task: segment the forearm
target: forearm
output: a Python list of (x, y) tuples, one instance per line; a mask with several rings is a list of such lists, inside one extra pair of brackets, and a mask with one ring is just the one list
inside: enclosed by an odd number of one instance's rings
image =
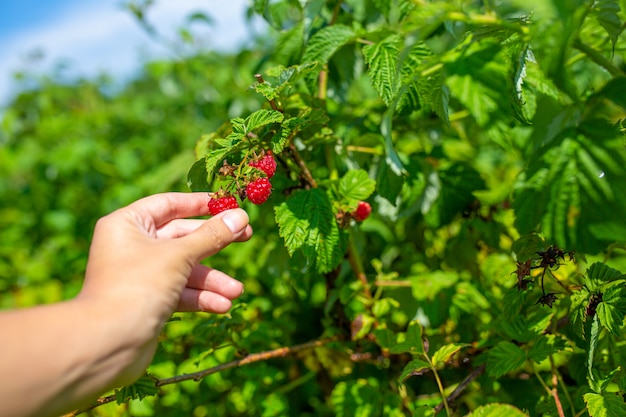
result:
[(0, 373), (3, 379), (0, 391), (0, 416), (56, 416), (88, 403), (103, 392), (113, 387), (131, 382), (146, 367), (151, 355), (151, 344), (143, 334), (152, 334), (136, 328), (139, 324), (119, 306), (96, 304), (87, 299), (77, 299), (68, 302), (0, 314)]

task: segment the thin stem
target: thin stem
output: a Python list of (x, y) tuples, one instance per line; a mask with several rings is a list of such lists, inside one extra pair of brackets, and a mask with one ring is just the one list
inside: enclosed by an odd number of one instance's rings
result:
[[(480, 376), (484, 372), (486, 365), (482, 364), (471, 372), (454, 390), (446, 399), (448, 403), (453, 401), (468, 387), (470, 383)], [(435, 413), (440, 412), (445, 406), (444, 400), (434, 408)]]
[(443, 385), (443, 384), (439, 376), (435, 366), (432, 363), (429, 357), (425, 355), (426, 358), (431, 366), (431, 369), (435, 378), (437, 384), (442, 398), (442, 402), (445, 409), (448, 417), (452, 416), (449, 406)]
[[(241, 359), (236, 360), (229, 362), (193, 373), (180, 375), (169, 378), (155, 380), (155, 387), (158, 387), (190, 380), (198, 381), (212, 374), (253, 363), (295, 354), (301, 351), (322, 346), (339, 339), (339, 337), (332, 337), (324, 339), (310, 341), (302, 344), (289, 347), (284, 347), (262, 352), (250, 354)], [(86, 408), (74, 411), (63, 416), (64, 417), (73, 417), (100, 406), (116, 400), (116, 395), (110, 395), (108, 396), (99, 398), (93, 404)]]
[(555, 368), (553, 357), (550, 355), (549, 359), (551, 364), (552, 374), (552, 385), (551, 394), (554, 400), (557, 410), (559, 417), (565, 417), (563, 408), (558, 392), (558, 377)]
[(612, 76), (617, 77), (622, 76), (626, 76), (626, 73), (625, 73), (602, 54), (595, 49), (588, 45), (584, 43), (578, 38), (576, 38), (573, 43), (573, 47), (579, 50), (588, 56), (593, 62), (607, 70)]
[(358, 280), (362, 283), (364, 292), (368, 299), (372, 298), (371, 292), (369, 288), (369, 283), (356, 247), (356, 243), (352, 233), (349, 234), (348, 251), (348, 258), (352, 269)]
[(295, 161), (301, 170), (304, 180), (308, 183), (311, 188), (317, 188), (317, 184), (303, 159), (301, 157), (294, 144), (291, 142), (288, 148), (292, 155)]

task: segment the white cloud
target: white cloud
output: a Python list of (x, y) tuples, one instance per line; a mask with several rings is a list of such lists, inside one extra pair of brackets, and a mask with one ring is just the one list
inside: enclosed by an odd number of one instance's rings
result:
[[(70, 75), (92, 76), (102, 72), (110, 74), (119, 79), (129, 78), (140, 66), (143, 58), (171, 56), (173, 51), (151, 39), (128, 12), (120, 7), (119, 0), (81, 3), (47, 24), (29, 32), (18, 32), (2, 42), (4, 47), (0, 50), (0, 106), (16, 91), (12, 75), (16, 71), (26, 69), (47, 73), (61, 61), (69, 65)], [(250, 37), (251, 31), (261, 30), (262, 24), (257, 20), (251, 28), (244, 20), (246, 0), (211, 1), (203, 0), (162, 0), (156, 2), (155, 6), (148, 11), (147, 18), (165, 39), (175, 40), (177, 29), (184, 25), (185, 19), (191, 12), (203, 12), (213, 20), (214, 24), (195, 31), (200, 36), (205, 46), (222, 51), (238, 47)], [(37, 63), (28, 59), (28, 55), (37, 50), (43, 51), (44, 59)]]

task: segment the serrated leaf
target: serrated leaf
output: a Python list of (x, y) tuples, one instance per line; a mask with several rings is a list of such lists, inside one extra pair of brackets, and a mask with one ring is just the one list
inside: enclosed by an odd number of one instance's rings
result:
[(623, 30), (621, 21), (619, 16), (620, 6), (616, 0), (597, 0), (593, 2), (592, 10), (599, 24), (604, 28), (612, 42), (613, 49), (614, 48), (619, 36)]
[(551, 334), (549, 335), (543, 335), (536, 340), (530, 348), (528, 352), (528, 357), (535, 362), (539, 363), (551, 356), (564, 350), (567, 346), (567, 341), (563, 337)]
[(422, 374), (426, 371), (430, 369), (429, 363), (423, 360), (419, 359), (413, 359), (406, 365), (401, 374), (399, 380), (401, 382), (405, 382), (409, 378), (413, 376), (418, 376)]
[(528, 233), (539, 229), (548, 241), (554, 242), (559, 247), (582, 252), (595, 253), (603, 249), (610, 241), (623, 241), (624, 236), (620, 233), (623, 229), (622, 214), (626, 200), (626, 189), (622, 186), (626, 181), (626, 170), (617, 167), (626, 165), (626, 154), (620, 147), (618, 140), (610, 136), (591, 140), (583, 135), (567, 130), (559, 139), (554, 141), (534, 155), (522, 181), (519, 181), (514, 194), (514, 207), (516, 215), (516, 226), (521, 233)]
[(339, 180), (339, 197), (347, 201), (356, 202), (367, 199), (374, 191), (376, 186), (376, 182), (368, 176), (366, 171), (360, 169), (356, 170), (350, 170)]
[(619, 271), (601, 262), (595, 262), (587, 269), (586, 274), (586, 283), (588, 286), (589, 291), (593, 292), (599, 289), (603, 285), (615, 280), (622, 278), (623, 274)]
[(496, 378), (504, 375), (510, 372), (518, 370), (523, 366), (526, 360), (526, 354), (519, 346), (507, 341), (502, 341), (490, 350), (487, 356), (487, 371), (489, 375)]
[(226, 157), (235, 149), (231, 148), (219, 148), (208, 152), (205, 158), (205, 167), (207, 174), (207, 178), (212, 178), (215, 173), (219, 168), (223, 166), (223, 162)]
[(246, 133), (250, 132), (261, 127), (274, 123), (281, 123), (284, 118), (284, 114), (275, 110), (261, 109), (254, 112), (248, 116), (245, 120), (245, 129)]
[(581, 290), (575, 292), (570, 297), (570, 312), (569, 314), (571, 325), (575, 333), (582, 338), (586, 340), (585, 324), (587, 321), (587, 313), (586, 308), (588, 304), (591, 294), (589, 290), (583, 287)]
[(306, 63), (317, 62), (321, 64), (327, 63), (331, 56), (341, 47), (350, 41), (355, 38), (355, 34), (351, 27), (340, 24), (328, 26), (321, 29), (312, 36), (307, 45), (301, 61)]
[(418, 87), (420, 99), (422, 103), (426, 103), (439, 118), (449, 125), (449, 106), (450, 92), (449, 88), (445, 83), (445, 78), (443, 69), (438, 70), (425, 76), (423, 76), (418, 78)]
[(506, 404), (493, 403), (479, 407), (465, 416), (466, 417), (504, 417), (502, 416), (511, 417), (527, 417), (528, 415), (512, 405)]
[(363, 53), (368, 66), (368, 73), (373, 85), (386, 105), (390, 105), (398, 90), (398, 73), (397, 66), (399, 50), (402, 44), (402, 37), (396, 33), (379, 42), (371, 45), (366, 45), (363, 49)]
[(596, 314), (592, 319), (590, 324), (589, 339), (589, 348), (587, 352), (587, 368), (588, 374), (590, 379), (594, 379), (593, 369), (593, 365), (595, 353), (595, 350), (598, 344), (600, 332), (600, 327), (599, 320)]
[(601, 325), (610, 331), (613, 335), (620, 335), (623, 325), (626, 312), (626, 290), (621, 286), (616, 286), (609, 288), (604, 292), (602, 300), (597, 307), (597, 315)]
[(305, 48), (302, 58), (302, 62), (307, 63), (317, 63), (317, 71), (306, 77), (309, 88), (314, 91), (315, 76), (328, 62), (338, 49), (355, 39), (356, 35), (350, 27), (340, 24), (336, 24), (322, 28), (311, 37)]
[(279, 227), (279, 235), (284, 238), (286, 248), (291, 256), (297, 250), (302, 250), (309, 262), (310, 267), (320, 273), (325, 273), (334, 269), (343, 257), (345, 250), (345, 237), (339, 229), (327, 194), (319, 189), (299, 190), (291, 196), (283, 203), (275, 208), (276, 221)]
[(465, 347), (470, 346), (469, 344), (461, 343), (451, 343), (442, 346), (433, 354), (431, 359), (433, 366), (439, 366), (440, 364), (444, 364), (448, 362), (452, 356)]
[(583, 397), (589, 413), (590, 417), (610, 417), (626, 415), (626, 405), (621, 397), (615, 393), (605, 393), (601, 394), (591, 393), (585, 393)]
[(148, 373), (146, 373), (135, 382), (128, 386), (117, 389), (114, 392), (117, 404), (121, 404), (133, 399), (138, 399), (140, 400), (146, 397), (158, 394), (159, 390), (156, 385), (154, 377)]

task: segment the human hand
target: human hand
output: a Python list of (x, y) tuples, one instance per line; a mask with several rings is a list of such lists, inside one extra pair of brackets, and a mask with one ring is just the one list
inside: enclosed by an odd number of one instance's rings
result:
[(225, 313), (231, 306), (231, 301), (242, 293), (243, 285), (223, 272), (201, 265), (199, 261), (218, 252), (229, 244), (248, 240), (252, 234), (247, 214), (241, 209), (227, 210), (207, 220), (186, 218), (208, 214), (207, 193), (167, 193), (144, 198), (99, 220), (95, 228), (83, 289), (77, 298), (106, 306), (107, 311), (120, 313), (131, 334), (125, 335), (143, 347), (141, 368), (147, 364), (156, 345), (158, 335), (164, 323), (174, 311), (203, 311)]

